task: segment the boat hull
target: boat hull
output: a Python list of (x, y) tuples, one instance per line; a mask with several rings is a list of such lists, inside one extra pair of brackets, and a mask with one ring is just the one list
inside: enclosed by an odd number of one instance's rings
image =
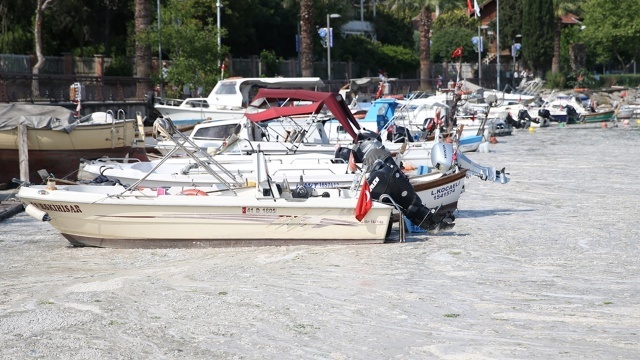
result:
[[(135, 135), (134, 119), (124, 122), (118, 122), (114, 124), (103, 124), (84, 126), (79, 126), (70, 133), (46, 129), (27, 129), (27, 138), (29, 173), (29, 182), (41, 184), (42, 180), (36, 172), (41, 169), (45, 169), (57, 177), (62, 178), (69, 176), (73, 177), (78, 170), (81, 159), (95, 159), (105, 156), (116, 158), (133, 157), (143, 160), (148, 160), (143, 149), (133, 147)], [(10, 183), (12, 179), (20, 177), (20, 158), (18, 148), (18, 130), (15, 128), (11, 130), (0, 131), (0, 166), (3, 170), (0, 174), (0, 183)]]
[(611, 111), (607, 111), (585, 114), (581, 115), (580, 120), (583, 123), (589, 123), (604, 122), (613, 121), (615, 117), (615, 111), (613, 110), (609, 110)]
[(207, 121), (215, 121), (235, 118), (239, 119), (243, 117), (245, 111), (244, 109), (232, 110), (216, 109), (194, 108), (183, 108), (175, 106), (165, 105), (156, 105), (155, 109), (159, 111), (163, 116), (171, 119), (175, 125), (180, 127), (191, 126)]
[[(456, 211), (458, 202), (461, 195), (464, 191), (464, 181), (468, 170), (464, 170), (427, 181), (423, 181), (420, 176), (415, 177), (411, 179), (413, 187), (424, 205), (430, 208), (436, 208), (440, 207), (440, 211)], [(427, 180), (428, 178), (423, 179)]]
[[(174, 194), (158, 195), (150, 189), (117, 195), (124, 191), (120, 186), (102, 188), (93, 186), (89, 192), (81, 190), (90, 186), (70, 185), (58, 186), (58, 190), (48, 190), (43, 186), (22, 187), (17, 195), (24, 204), (32, 204), (51, 218), (50, 222), (72, 245), (79, 246), (126, 248), (179, 248), (334, 243), (383, 243), (389, 226), (392, 207), (375, 202), (361, 223), (355, 219), (354, 210), (357, 199), (333, 198), (289, 199), (257, 198), (253, 196), (187, 196)], [(255, 189), (250, 188), (251, 194), (255, 194)]]

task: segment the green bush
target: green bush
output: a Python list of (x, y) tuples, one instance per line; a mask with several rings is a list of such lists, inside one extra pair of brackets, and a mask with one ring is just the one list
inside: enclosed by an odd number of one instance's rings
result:
[(363, 76), (367, 73), (377, 74), (378, 70), (382, 69), (391, 77), (397, 77), (403, 74), (414, 74), (419, 67), (419, 59), (417, 54), (410, 49), (399, 46), (385, 44), (375, 41), (375, 42), (361, 36), (350, 36), (342, 39), (342, 45), (340, 54), (342, 59), (348, 59), (359, 64), (361, 74), (356, 76)]
[(586, 69), (584, 68), (571, 72), (567, 77), (566, 85), (571, 88), (594, 88), (598, 86), (598, 82), (592, 73)]
[(640, 86), (640, 74), (617, 74), (613, 75), (600, 75), (602, 86), (609, 87), (614, 86), (636, 87)]
[(265, 69), (262, 69), (262, 76), (271, 77), (277, 76), (278, 74), (279, 59), (277, 58), (274, 50), (262, 50), (259, 57), (262, 64), (264, 64)]
[(545, 87), (551, 89), (564, 89), (567, 85), (567, 80), (564, 75), (565, 74), (559, 73), (553, 73), (549, 70), (546, 74), (545, 79)]
[(109, 66), (107, 66), (104, 72), (104, 76), (118, 76), (129, 77), (133, 76), (133, 67), (130, 61), (126, 57), (122, 56), (115, 56), (112, 60)]

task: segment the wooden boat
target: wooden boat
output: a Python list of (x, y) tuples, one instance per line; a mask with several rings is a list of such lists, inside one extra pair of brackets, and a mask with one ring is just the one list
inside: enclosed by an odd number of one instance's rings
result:
[[(38, 170), (46, 169), (48, 173), (60, 178), (74, 178), (80, 164), (80, 159), (94, 159), (105, 156), (117, 158), (134, 157), (144, 160), (148, 159), (143, 150), (138, 152), (135, 147), (136, 119), (117, 120), (109, 113), (95, 113), (79, 118), (74, 117), (73, 112), (65, 108), (56, 106), (13, 104), (2, 104), (0, 108), (0, 169), (0, 183), (11, 183), (13, 178), (20, 178), (20, 163), (23, 159), (28, 161), (29, 181), (33, 183), (43, 183), (42, 177), (38, 174)], [(25, 127), (28, 159), (24, 155), (21, 159), (19, 148), (22, 141), (18, 138), (20, 125)]]
[(608, 110), (604, 111), (582, 114), (580, 116), (580, 123), (588, 123), (607, 122), (615, 120), (615, 110)]

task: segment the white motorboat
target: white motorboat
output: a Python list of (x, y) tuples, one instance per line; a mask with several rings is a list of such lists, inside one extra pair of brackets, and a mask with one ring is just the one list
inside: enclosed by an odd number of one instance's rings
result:
[[(329, 195), (330, 189), (306, 198), (298, 198), (271, 190), (276, 188), (263, 183), (250, 188), (222, 191), (218, 189), (173, 187), (166, 189), (128, 189), (121, 186), (75, 185), (58, 185), (54, 187), (42, 185), (22, 186), (17, 196), (27, 205), (27, 212), (40, 219), (48, 220), (72, 245), (123, 248), (204, 247), (248, 245), (272, 245), (298, 243), (383, 243), (390, 223), (392, 207), (375, 201), (362, 222), (355, 219), (354, 212), (358, 199), (354, 193), (344, 189), (336, 189)], [(289, 194), (296, 194), (296, 188), (288, 190)]]
[[(79, 176), (82, 180), (89, 181), (102, 177), (103, 181), (110, 180), (119, 182), (123, 184), (132, 184), (149, 172), (149, 174), (140, 185), (148, 187), (187, 186), (215, 186), (221, 182), (212, 176), (190, 157), (180, 158), (159, 159), (150, 161), (123, 162), (115, 161), (105, 158), (86, 162), (80, 165)], [(271, 176), (274, 181), (281, 181), (288, 179), (296, 180), (302, 176), (306, 185), (313, 188), (330, 188), (339, 187), (348, 188), (353, 183), (354, 173), (349, 171), (349, 164), (328, 154), (292, 154), (290, 155), (266, 155), (265, 159)], [(222, 154), (214, 156), (215, 160), (244, 182), (256, 182), (256, 177), (254, 161), (251, 155), (233, 154)]]
[[(389, 156), (371, 166), (361, 189), (356, 181), (350, 189), (324, 189), (320, 192), (302, 184), (292, 187), (287, 180), (277, 183), (270, 177), (263, 152), (254, 154), (257, 175), (255, 185), (220, 179), (225, 188), (190, 187), (142, 188), (138, 186), (143, 179), (127, 187), (120, 185), (37, 185), (23, 184), (16, 196), (26, 205), (26, 212), (38, 220), (49, 221), (72, 245), (128, 248), (151, 247), (190, 247), (308, 243), (382, 243), (390, 231), (392, 209), (398, 209), (413, 223), (425, 229), (444, 229), (453, 227), (452, 212), (425, 206), (407, 179)], [(213, 176), (229, 172), (211, 158), (207, 158), (218, 170), (193, 158)], [(447, 192), (455, 192), (456, 185), (437, 192), (437, 197)]]
[[(213, 154), (229, 153), (240, 154), (250, 154), (259, 150), (267, 155), (320, 153), (349, 161), (349, 153), (354, 143), (367, 138), (378, 139), (383, 143), (385, 148), (395, 155), (394, 159), (404, 168), (434, 167), (431, 158), (431, 149), (438, 143), (425, 141), (405, 142), (384, 141), (375, 131), (364, 131), (355, 119), (342, 98), (339, 94), (297, 90), (284, 90), (260, 89), (251, 107), (259, 109), (265, 104), (280, 104), (260, 111), (247, 112), (241, 120), (216, 121), (199, 124), (189, 136), (189, 143), (184, 144), (190, 153), (198, 150), (207, 151)], [(482, 179), (504, 183), (508, 181), (504, 175), (492, 168), (484, 167), (474, 163), (466, 157), (458, 156), (462, 159), (461, 167), (468, 170), (470, 175), (475, 175)], [(340, 143), (331, 143), (322, 122), (328, 117), (320, 112), (325, 108), (331, 113), (333, 121), (337, 121), (348, 138)], [(176, 140), (182, 143), (184, 140), (167, 137), (172, 145), (166, 146), (164, 151), (183, 151), (174, 145)], [(462, 145), (478, 148), (482, 137), (475, 137), (471, 143)], [(212, 138), (198, 135), (205, 134), (222, 134)], [(219, 143), (223, 144), (218, 148), (210, 148)], [(285, 105), (303, 103), (305, 105), (287, 106)]]
[(205, 121), (233, 118), (241, 118), (253, 97), (260, 88), (293, 88), (316, 89), (325, 85), (319, 77), (298, 77), (294, 78), (276, 77), (254, 78), (237, 78), (223, 79), (218, 82), (207, 97), (180, 99), (153, 99), (154, 107), (164, 117), (170, 118), (177, 127), (192, 125)]

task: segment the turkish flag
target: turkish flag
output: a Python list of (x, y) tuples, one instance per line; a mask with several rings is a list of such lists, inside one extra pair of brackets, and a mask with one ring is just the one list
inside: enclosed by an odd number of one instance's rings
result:
[(372, 206), (372, 201), (371, 197), (370, 188), (368, 182), (363, 177), (363, 183), (355, 210), (355, 216), (358, 221), (362, 221)]
[(467, 5), (469, 13), (473, 12), (474, 10), (474, 9), (471, 3), (471, 0), (467, 0)]
[(462, 55), (463, 49), (462, 45), (461, 47), (456, 48), (453, 52), (451, 56), (453, 58), (457, 57), (461, 57)]

